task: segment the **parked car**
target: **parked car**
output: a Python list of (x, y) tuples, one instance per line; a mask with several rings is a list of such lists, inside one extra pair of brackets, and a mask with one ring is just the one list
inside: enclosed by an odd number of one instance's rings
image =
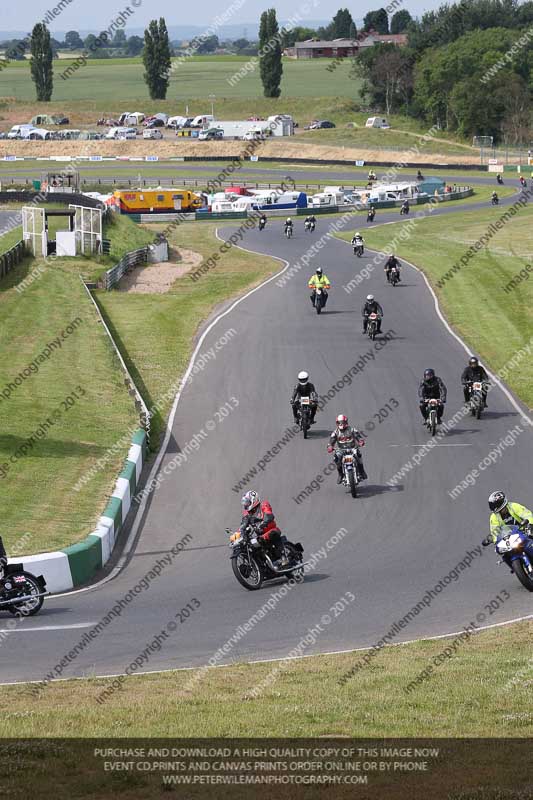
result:
[(160, 118), (155, 117), (150, 120), (149, 121), (144, 123), (144, 127), (148, 129), (163, 127), (165, 126), (165, 121)]
[(313, 130), (329, 128), (336, 128), (335, 124), (328, 120), (316, 120), (312, 121), (310, 125), (305, 127), (306, 130)]
[(219, 128), (211, 128), (209, 129), (203, 130), (199, 132), (198, 139), (203, 140), (222, 139), (224, 135), (224, 131)]
[(6, 139), (7, 137), (7, 133), (5, 132), (0, 132), (0, 139)]
[(52, 136), (51, 132), (45, 129), (37, 128), (32, 128), (28, 133), (28, 135), (22, 137), (32, 140), (51, 140)]
[(147, 129), (143, 131), (143, 139), (147, 140), (149, 139), (153, 140), (156, 139), (162, 139), (163, 135), (161, 131), (157, 129)]

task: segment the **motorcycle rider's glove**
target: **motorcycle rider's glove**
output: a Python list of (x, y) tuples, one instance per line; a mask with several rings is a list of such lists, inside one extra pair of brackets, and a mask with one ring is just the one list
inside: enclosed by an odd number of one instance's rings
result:
[(493, 543), (493, 540), (491, 536), (488, 536), (484, 538), (481, 543), (484, 547), (488, 546)]
[(327, 450), (327, 451), (329, 454), (333, 453), (334, 449), (331, 445), (328, 445)]
[(532, 523), (528, 523), (525, 531), (528, 536), (528, 537), (533, 539), (533, 525)]

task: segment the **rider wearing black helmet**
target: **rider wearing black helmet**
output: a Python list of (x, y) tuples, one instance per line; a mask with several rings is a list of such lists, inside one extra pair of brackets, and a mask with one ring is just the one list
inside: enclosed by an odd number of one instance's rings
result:
[(441, 403), (438, 408), (437, 413), (437, 422), (441, 423), (444, 410), (444, 404), (446, 403), (447, 391), (446, 387), (440, 377), (436, 376), (434, 369), (426, 369), (424, 372), (424, 377), (419, 386), (418, 394), (421, 413), (425, 422), (428, 416), (428, 412), (426, 400), (431, 399), (439, 399)]
[(481, 542), (485, 547), (496, 541), (501, 526), (506, 525), (517, 525), (526, 527), (526, 531), (531, 538), (533, 538), (533, 513), (524, 506), (519, 503), (508, 501), (504, 491), (499, 491), (492, 492), (488, 499), (489, 507), (491, 512), (490, 519), (490, 534)]
[(482, 394), (485, 408), (487, 407), (486, 397), (487, 397), (489, 378), (484, 368), (479, 364), (479, 360), (475, 356), (471, 356), (469, 360), (468, 365), (464, 370), (461, 377), (461, 382), (463, 386), (464, 398), (466, 404), (470, 400), (471, 384), (474, 382), (482, 382), (483, 384)]

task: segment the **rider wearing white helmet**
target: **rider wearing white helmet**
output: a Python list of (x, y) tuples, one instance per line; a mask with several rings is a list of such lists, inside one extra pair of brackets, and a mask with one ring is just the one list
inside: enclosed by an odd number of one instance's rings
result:
[(381, 323), (383, 315), (383, 310), (380, 304), (375, 299), (373, 294), (368, 294), (365, 302), (362, 307), (363, 327), (363, 333), (366, 333), (368, 325), (368, 318), (371, 313), (375, 313), (378, 314), (377, 329), (377, 333), (381, 333)]
[(295, 386), (290, 401), (292, 408), (294, 421), (297, 425), (299, 422), (299, 401), (301, 397), (309, 397), (311, 400), (310, 407), (311, 413), (310, 420), (310, 424), (314, 424), (318, 403), (318, 396), (314, 384), (309, 379), (309, 374), (305, 371), (301, 371), (298, 375), (298, 382)]

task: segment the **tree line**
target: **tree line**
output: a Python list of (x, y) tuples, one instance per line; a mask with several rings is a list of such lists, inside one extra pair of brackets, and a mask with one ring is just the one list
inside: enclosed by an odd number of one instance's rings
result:
[(445, 4), (408, 25), (408, 47), (403, 48), (382, 44), (363, 52), (353, 63), (352, 76), (363, 80), (363, 96), (372, 106), (388, 113), (404, 113), (465, 137), (484, 135), (492, 136), (496, 142), (528, 143), (531, 137), (533, 85), (533, 2), (519, 3), (515, 0), (463, 0), (455, 5)]

